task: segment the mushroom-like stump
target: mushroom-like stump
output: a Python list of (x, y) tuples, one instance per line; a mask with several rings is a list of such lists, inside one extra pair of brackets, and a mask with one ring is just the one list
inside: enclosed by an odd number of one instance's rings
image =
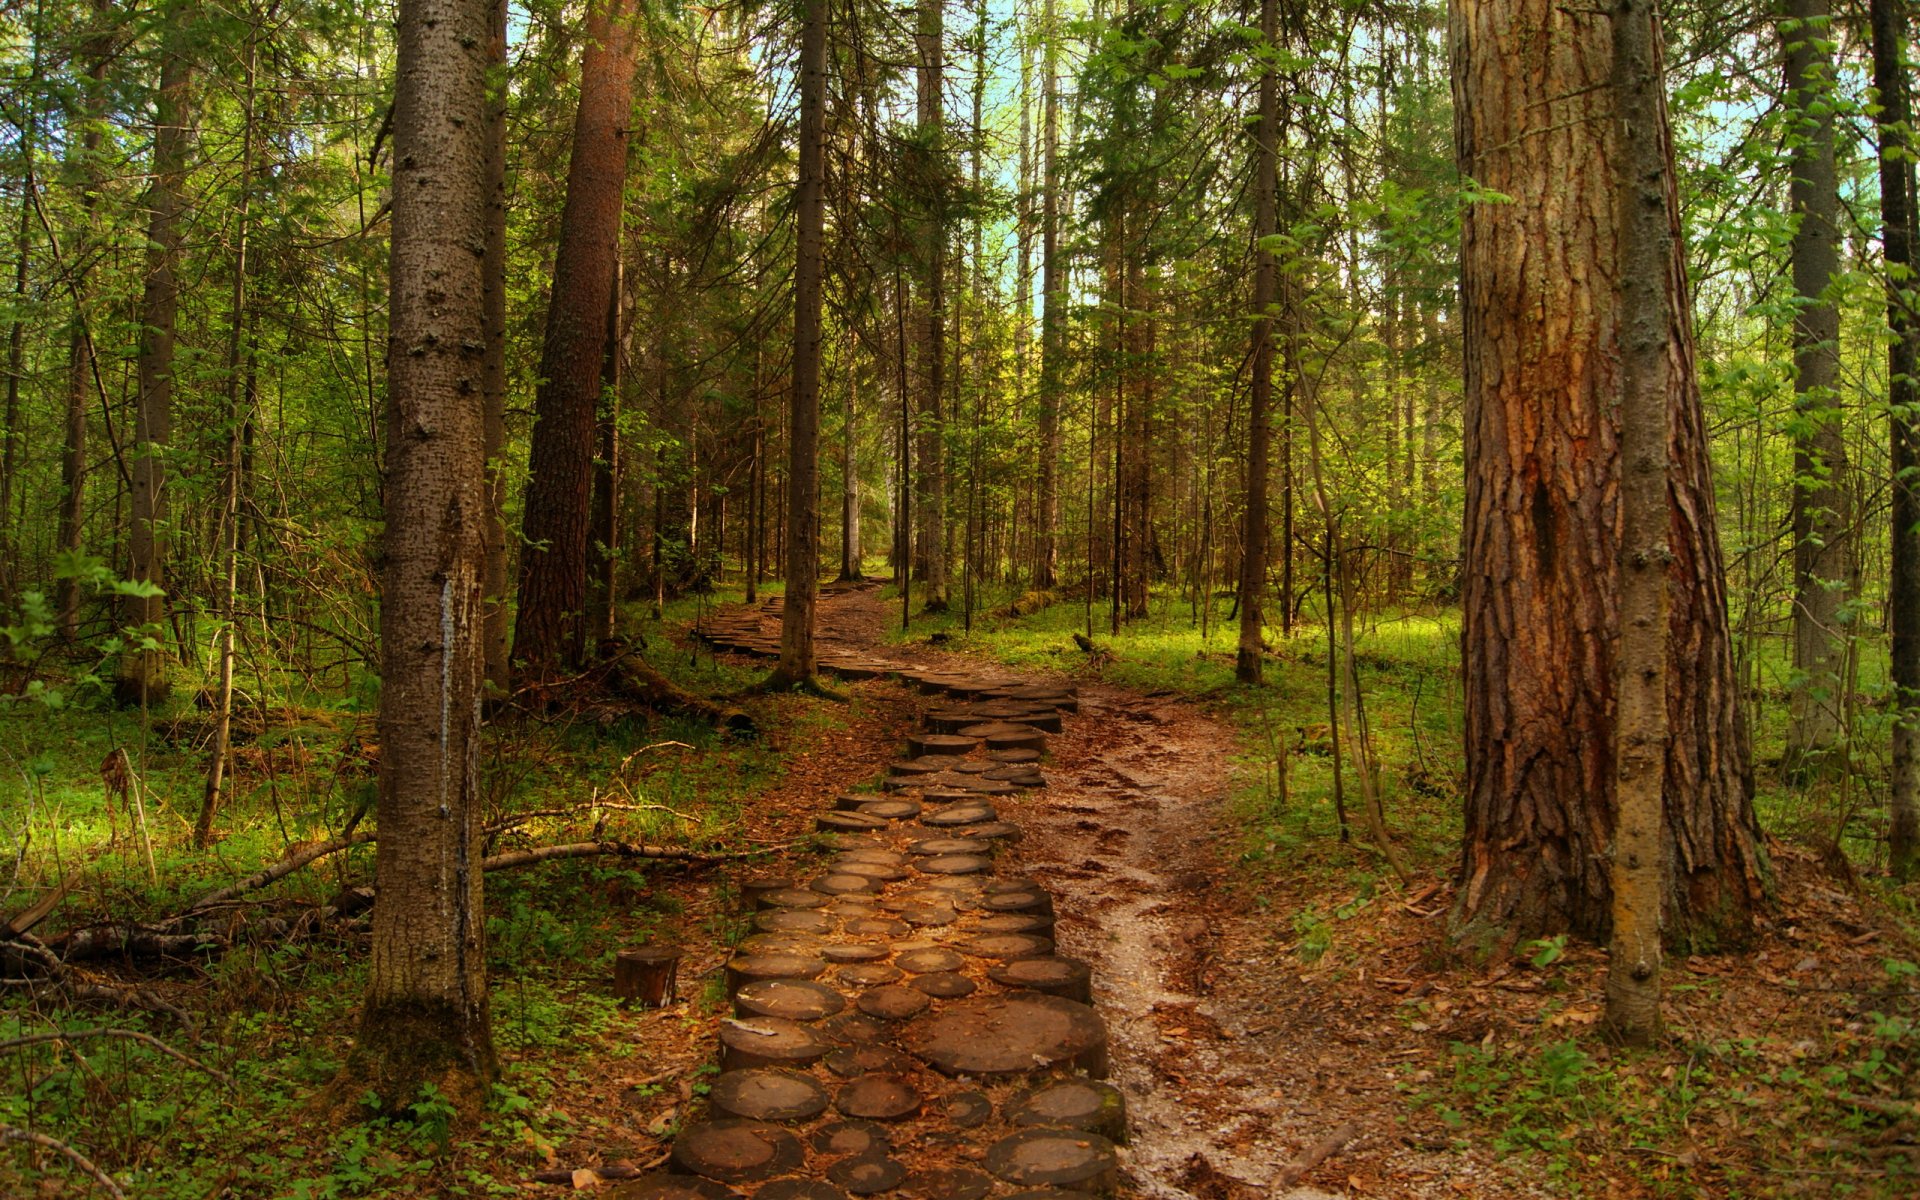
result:
[(758, 1181), (795, 1169), (804, 1159), (804, 1150), (795, 1135), (777, 1126), (746, 1119), (722, 1119), (685, 1128), (676, 1136), (671, 1161), (683, 1172), (729, 1183)]
[(727, 1070), (773, 1067), (804, 1067), (820, 1060), (830, 1050), (830, 1043), (808, 1026), (799, 1022), (775, 1017), (758, 1017), (750, 1019), (730, 1019), (722, 1021), (720, 1032), (722, 1067)]
[(826, 1110), (829, 1100), (826, 1089), (809, 1076), (781, 1069), (745, 1069), (724, 1072), (714, 1080), (709, 1096), (712, 1107), (726, 1115), (758, 1121), (789, 1122), (809, 1119)]
[(811, 1021), (823, 1019), (842, 1011), (846, 1005), (845, 999), (837, 990), (816, 982), (791, 979), (765, 979), (746, 984), (734, 996), (735, 1013), (743, 1018), (772, 1017), (795, 1021)]
[(815, 979), (826, 971), (826, 963), (821, 959), (800, 954), (776, 953), (737, 954), (726, 966), (726, 986), (729, 997), (737, 994), (746, 984), (765, 979)]
[(965, 1000), (912, 1022), (902, 1034), (902, 1043), (912, 1054), (948, 1075), (1019, 1075), (1059, 1068), (1081, 1069), (1096, 1077), (1105, 1077), (1107, 1065), (1107, 1032), (1103, 1022), (1088, 1005), (1058, 997), (1026, 992)]
[(835, 1107), (845, 1115), (862, 1120), (885, 1121), (901, 1120), (917, 1113), (923, 1100), (917, 1090), (901, 1075), (886, 1073), (871, 1073), (859, 1076), (842, 1086), (834, 1100)]
[(676, 987), (677, 967), (684, 953), (680, 947), (663, 945), (646, 945), (632, 949), (619, 951), (615, 957), (614, 992), (621, 1000), (634, 1001), (644, 1007), (657, 1008), (673, 1004), (677, 1000)]
[(1118, 1160), (1112, 1143), (1099, 1135), (1073, 1130), (1034, 1128), (1016, 1133), (993, 1144), (988, 1150), (985, 1164), (997, 1177), (1017, 1185), (1058, 1186), (1080, 1191), (1104, 1192), (1112, 1188)]
[(1062, 956), (1038, 956), (999, 963), (989, 969), (988, 974), (993, 981), (1007, 987), (1025, 989), (1091, 1004), (1091, 967), (1081, 960)]
[(916, 733), (908, 735), (907, 744), (913, 756), (941, 755), (964, 756), (976, 748), (979, 744), (976, 739), (954, 734)]
[(1006, 1105), (1004, 1112), (1007, 1121), (1018, 1126), (1043, 1126), (1088, 1131), (1120, 1144), (1126, 1141), (1126, 1108), (1123, 1094), (1110, 1084), (1088, 1080), (1074, 1079), (1035, 1088), (1016, 1097)]

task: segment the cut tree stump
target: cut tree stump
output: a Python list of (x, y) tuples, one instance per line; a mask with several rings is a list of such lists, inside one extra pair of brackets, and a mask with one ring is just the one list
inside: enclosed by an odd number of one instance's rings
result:
[(919, 1200), (984, 1200), (992, 1191), (995, 1182), (989, 1174), (966, 1167), (938, 1167), (914, 1172), (909, 1176), (904, 1185), (907, 1191)]
[(895, 965), (912, 974), (920, 974), (955, 971), (964, 965), (964, 958), (951, 950), (937, 947), (906, 951), (898, 955)]
[(929, 1007), (929, 998), (925, 993), (899, 984), (890, 984), (875, 987), (863, 992), (856, 1000), (856, 1005), (861, 1012), (881, 1020), (900, 1021), (917, 1016)]
[(1042, 751), (1028, 748), (989, 751), (988, 758), (992, 761), (1007, 765), (1023, 765), (1038, 763), (1044, 756)]
[(608, 1194), (615, 1200), (740, 1200), (740, 1193), (717, 1182), (682, 1174), (653, 1174), (621, 1183)]
[(863, 988), (877, 987), (893, 983), (905, 976), (899, 968), (887, 964), (869, 963), (849, 966), (837, 972), (836, 978), (851, 986)]
[(874, 1195), (897, 1188), (907, 1175), (907, 1168), (897, 1160), (879, 1155), (863, 1155), (841, 1160), (829, 1166), (826, 1173), (829, 1180), (857, 1196)]
[(911, 753), (916, 756), (937, 755), (965, 756), (980, 745), (976, 739), (952, 734), (916, 733), (908, 735), (907, 744)]
[(821, 959), (793, 953), (775, 953), (736, 954), (726, 965), (727, 995), (734, 996), (745, 984), (764, 979), (815, 979), (826, 971), (826, 963)]
[(971, 995), (979, 987), (970, 977), (953, 972), (934, 972), (915, 976), (907, 984), (931, 997), (941, 999), (955, 999)]
[(967, 938), (955, 944), (955, 948), (969, 956), (1005, 961), (1034, 958), (1051, 955), (1054, 945), (1052, 939), (1032, 934), (983, 934)]
[(801, 1022), (820, 1020), (844, 1011), (846, 999), (833, 988), (813, 981), (784, 979), (767, 979), (749, 983), (739, 989), (734, 998), (734, 1007), (737, 1015), (744, 1018), (772, 1017)]
[(788, 887), (762, 893), (757, 899), (757, 904), (763, 909), (791, 908), (796, 909), (816, 908), (824, 906), (827, 902), (827, 897), (801, 887)]
[(1020, 1126), (1042, 1126), (1080, 1130), (1096, 1134), (1116, 1143), (1124, 1143), (1126, 1139), (1126, 1108), (1124, 1094), (1108, 1083), (1076, 1079), (1042, 1086), (1020, 1094), (1005, 1105), (1004, 1115), (1010, 1123)]
[(870, 943), (834, 943), (822, 947), (821, 956), (830, 963), (839, 964), (872, 962), (888, 957), (890, 951), (886, 946)]
[(985, 854), (991, 851), (992, 845), (990, 841), (963, 837), (943, 837), (917, 840), (908, 844), (909, 853), (916, 856), (932, 856), (956, 854)]
[(857, 810), (860, 814), (881, 819), (885, 821), (903, 821), (919, 816), (924, 809), (921, 803), (911, 799), (892, 798), (865, 803)]
[(1104, 1192), (1112, 1188), (1118, 1162), (1113, 1144), (1099, 1135), (1072, 1130), (1033, 1128), (1016, 1133), (993, 1144), (986, 1153), (986, 1165), (997, 1177), (1017, 1185), (1057, 1186), (1079, 1191)]
[(992, 868), (992, 860), (984, 856), (971, 854), (951, 854), (922, 857), (913, 864), (915, 869), (923, 873), (945, 875), (963, 875), (987, 872)]
[(882, 1126), (866, 1120), (844, 1120), (830, 1123), (815, 1130), (808, 1141), (816, 1152), (835, 1155), (884, 1154), (890, 1150), (890, 1136)]
[(1090, 1004), (1092, 972), (1089, 964), (1077, 959), (1060, 956), (1037, 956), (998, 964), (988, 970), (989, 978), (1003, 986), (1026, 989)]
[(1047, 735), (1037, 730), (1028, 730), (1020, 732), (1001, 732), (986, 737), (983, 742), (989, 752), (1021, 749), (1044, 750)]
[(871, 1073), (856, 1077), (841, 1087), (834, 1099), (836, 1109), (847, 1116), (870, 1121), (894, 1121), (910, 1117), (920, 1110), (922, 1097), (906, 1078), (897, 1074)]
[(740, 883), (741, 905), (750, 912), (759, 906), (759, 899), (768, 893), (795, 887), (798, 883), (797, 877), (789, 873), (762, 873), (744, 877)]
[(867, 833), (886, 829), (890, 823), (884, 819), (854, 812), (831, 811), (817, 815), (815, 821), (816, 829), (825, 832), (852, 833)]
[(720, 1037), (722, 1046), (721, 1065), (727, 1070), (773, 1067), (803, 1067), (823, 1059), (830, 1048), (829, 1043), (811, 1028), (801, 1022), (772, 1017), (757, 1017), (750, 1019), (726, 1019), (721, 1022)]
[(723, 1072), (712, 1083), (708, 1098), (714, 1109), (729, 1116), (761, 1121), (782, 1123), (809, 1119), (825, 1111), (831, 1100), (826, 1089), (809, 1076), (785, 1069), (744, 1069)]
[(673, 1143), (672, 1161), (681, 1171), (726, 1183), (754, 1182), (793, 1170), (804, 1161), (804, 1151), (798, 1139), (788, 1131), (777, 1126), (754, 1120), (727, 1118), (699, 1124), (680, 1130)]
[(978, 1091), (963, 1091), (949, 1094), (944, 1101), (944, 1109), (947, 1121), (959, 1129), (974, 1128), (984, 1124), (992, 1118), (994, 1111), (993, 1103), (987, 1095)]
[(808, 889), (831, 897), (878, 892), (880, 883), (865, 875), (835, 871), (812, 879), (808, 884)]
[(829, 934), (838, 927), (838, 922), (832, 917), (821, 911), (809, 909), (784, 909), (774, 908), (755, 913), (753, 924), (755, 929), (769, 934), (791, 934), (814, 935)]
[(868, 1044), (837, 1048), (826, 1056), (825, 1063), (830, 1071), (843, 1078), (872, 1073), (903, 1074), (914, 1070), (915, 1062), (906, 1055), (887, 1046)]
[(917, 1057), (948, 1075), (1019, 1075), (1059, 1068), (1083, 1070), (1099, 1079), (1107, 1070), (1107, 1032), (1104, 1024), (1089, 1006), (1054, 996), (1023, 992), (1008, 995), (965, 1000), (913, 1021), (902, 1034), (902, 1045)]
[(954, 828), (993, 821), (997, 818), (997, 811), (990, 803), (982, 802), (955, 803), (939, 810), (923, 814), (920, 818), (921, 825), (936, 828)]
[(660, 1008), (677, 1002), (676, 983), (678, 965), (684, 953), (681, 947), (662, 945), (645, 945), (632, 949), (619, 951), (616, 955), (613, 990), (620, 1000), (638, 1002), (642, 1007)]

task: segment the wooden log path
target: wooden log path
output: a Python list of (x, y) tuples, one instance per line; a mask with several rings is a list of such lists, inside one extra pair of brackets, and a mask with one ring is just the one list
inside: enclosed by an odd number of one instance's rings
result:
[[(944, 674), (877, 657), (823, 620), (819, 668), (845, 678), (897, 677), (943, 700), (874, 792), (825, 797), (815, 822), (836, 851), (824, 869), (801, 876), (772, 871), (742, 887), (756, 907), (752, 930), (726, 968), (731, 1015), (722, 1022), (707, 1116), (678, 1132), (667, 1172), (618, 1185), (621, 1200), (812, 1200), (879, 1195), (909, 1200), (1042, 1200), (1111, 1192), (1120, 1183), (1117, 1144), (1126, 1140), (1125, 1098), (1106, 1082), (1108, 1027), (1092, 1006), (1088, 964), (1053, 953), (1053, 896), (1020, 868), (1018, 823), (1006, 819), (1044, 781), (1045, 738), (1079, 707), (1072, 691), (989, 673)], [(722, 650), (766, 656), (778, 654), (778, 599), (709, 621), (697, 634)]]

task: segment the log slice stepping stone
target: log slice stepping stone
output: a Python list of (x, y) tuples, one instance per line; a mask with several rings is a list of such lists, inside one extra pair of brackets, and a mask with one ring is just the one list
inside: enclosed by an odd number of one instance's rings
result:
[(762, 894), (757, 901), (761, 909), (766, 910), (819, 908), (826, 904), (828, 898), (818, 893), (805, 888), (796, 887), (780, 889)]
[(1083, 1069), (1097, 1077), (1105, 1076), (1107, 1037), (1105, 1025), (1089, 1006), (1057, 997), (1024, 992), (963, 1000), (911, 1023), (901, 1037), (907, 1051), (948, 1075), (1010, 1075), (1031, 1073), (1058, 1067)]
[(1043, 1126), (1072, 1129), (1094, 1133), (1120, 1144), (1126, 1140), (1126, 1110), (1124, 1094), (1110, 1084), (1090, 1080), (1074, 1079), (1042, 1086), (1020, 1094), (1006, 1104), (1003, 1114), (1008, 1122), (1017, 1126)]
[(856, 1012), (845, 1012), (821, 1023), (820, 1028), (823, 1033), (834, 1041), (844, 1045), (872, 1045), (890, 1040), (893, 1032), (892, 1028), (883, 1022)]
[(957, 999), (972, 994), (978, 986), (970, 977), (953, 972), (934, 972), (916, 976), (910, 980), (907, 985), (937, 999)]
[(868, 832), (886, 829), (889, 823), (884, 819), (862, 813), (833, 811), (818, 815), (815, 819), (815, 827), (821, 831), (851, 833)]
[(1021, 786), (1042, 786), (1045, 777), (1029, 765), (1020, 764), (992, 768), (984, 772), (984, 778), (993, 781), (1011, 783)]
[(846, 999), (835, 989), (813, 981), (785, 979), (767, 979), (749, 983), (740, 988), (734, 998), (735, 1013), (743, 1018), (772, 1017), (795, 1021), (817, 1021), (845, 1010)]
[(1004, 961), (1039, 957), (1051, 954), (1054, 946), (1052, 939), (1032, 934), (983, 934), (965, 939), (955, 944), (956, 949), (970, 956)]
[(997, 964), (988, 970), (989, 979), (1008, 987), (1021, 988), (1091, 1004), (1091, 985), (1092, 973), (1090, 965), (1075, 958), (1048, 955), (1032, 957)]
[(1004, 797), (1018, 795), (1021, 789), (1019, 786), (1007, 782), (988, 779), (982, 776), (967, 784), (967, 790), (976, 796)]
[(899, 937), (908, 933), (911, 929), (904, 921), (877, 915), (850, 920), (846, 926), (846, 932), (860, 936)]
[(1003, 839), (1009, 841), (1017, 841), (1022, 835), (1021, 829), (1009, 822), (998, 820), (965, 827), (965, 832), (968, 836), (981, 839)]
[(837, 1155), (852, 1155), (872, 1153), (886, 1153), (890, 1148), (890, 1137), (883, 1126), (864, 1120), (842, 1120), (821, 1126), (810, 1135), (809, 1143), (816, 1152)]
[[(835, 861), (841, 863), (853, 863), (857, 862), (899, 866), (905, 861), (905, 857), (898, 852), (876, 847), (864, 847), (845, 851), (835, 855)], [(866, 797), (860, 802), (864, 803), (881, 797)]]
[(964, 957), (950, 950), (938, 947), (910, 950), (897, 956), (896, 965), (909, 973), (918, 974), (955, 971), (964, 965)]
[(709, 1094), (710, 1103), (718, 1111), (730, 1116), (769, 1122), (789, 1122), (809, 1119), (826, 1110), (830, 1100), (826, 1088), (809, 1076), (788, 1070), (772, 1069), (745, 1069), (724, 1072), (713, 1081)]
[(842, 1189), (824, 1181), (788, 1178), (769, 1182), (755, 1192), (753, 1200), (848, 1200), (848, 1194)]
[(941, 837), (917, 840), (908, 845), (909, 852), (916, 856), (929, 856), (959, 854), (986, 854), (993, 848), (990, 841), (966, 837)]
[(790, 933), (761, 933), (745, 937), (735, 949), (738, 955), (774, 955), (781, 954), (817, 957), (819, 950), (824, 943), (815, 935)]
[(739, 1200), (742, 1194), (715, 1181), (684, 1175), (654, 1174), (620, 1183), (607, 1194), (615, 1200)]
[(890, 984), (872, 988), (862, 993), (854, 1002), (861, 1012), (878, 1019), (895, 1021), (904, 1020), (917, 1016), (929, 1007), (929, 999), (925, 993), (900, 984)]
[(951, 907), (939, 905), (917, 905), (904, 910), (899, 914), (907, 923), (915, 927), (934, 928), (950, 925), (958, 921), (958, 912)]
[(971, 927), (975, 932), (996, 934), (1005, 933), (1024, 933), (1047, 934), (1054, 928), (1055, 922), (1052, 916), (1043, 914), (1002, 913), (976, 919)]
[(823, 946), (820, 952), (822, 957), (830, 963), (860, 963), (876, 961), (887, 957), (890, 951), (886, 946), (872, 943), (840, 943)]
[(994, 1186), (993, 1178), (983, 1172), (965, 1167), (941, 1167), (916, 1171), (908, 1177), (904, 1186), (919, 1200), (982, 1200), (990, 1194)]
[(982, 802), (962, 802), (932, 812), (924, 813), (920, 819), (922, 825), (938, 828), (956, 827), (993, 821), (998, 815), (992, 804)]
[(924, 806), (919, 802), (909, 799), (886, 799), (873, 801), (860, 806), (858, 814), (876, 817), (888, 821), (897, 821), (911, 819), (920, 815)]
[(966, 727), (959, 732), (958, 736), (968, 737), (984, 740), (999, 734), (1021, 734), (1034, 732), (1034, 727), (1022, 723), (1018, 724), (1005, 721), (990, 721)]
[(966, 760), (950, 769), (953, 773), (964, 776), (969, 776), (983, 774), (992, 768), (993, 764), (989, 761), (979, 760)]
[(1034, 887), (997, 892), (990, 892), (981, 899), (981, 907), (991, 912), (1010, 913), (1051, 913), (1053, 907), (1051, 895), (1042, 888)]
[(927, 804), (944, 805), (971, 800), (972, 794), (964, 789), (953, 787), (925, 787), (920, 790), (920, 799)]
[(980, 716), (970, 710), (952, 709), (929, 711), (922, 720), (929, 732), (951, 735), (955, 735), (961, 729), (980, 722)]
[(775, 1125), (747, 1119), (729, 1118), (698, 1124), (681, 1131), (675, 1139), (671, 1160), (680, 1171), (727, 1183), (758, 1181), (796, 1169), (805, 1158), (801, 1144), (793, 1134)]
[(996, 1176), (1013, 1184), (1055, 1185), (1081, 1191), (1102, 1191), (1111, 1185), (1118, 1162), (1113, 1144), (1103, 1136), (1074, 1130), (1031, 1128), (1002, 1139), (988, 1148), (985, 1163)]
[(779, 1017), (756, 1017), (748, 1019), (731, 1018), (721, 1021), (720, 1038), (722, 1046), (721, 1065), (727, 1070), (767, 1067), (802, 1067), (821, 1060), (831, 1048), (829, 1042), (807, 1024)]
[(979, 744), (976, 739), (953, 734), (915, 733), (907, 736), (907, 745), (914, 756), (945, 755), (963, 756), (977, 748)]
[(963, 1091), (949, 1094), (943, 1102), (947, 1121), (959, 1128), (974, 1128), (984, 1124), (993, 1117), (994, 1107), (988, 1096), (978, 1091)]
[(835, 872), (814, 878), (808, 885), (809, 889), (830, 896), (864, 893), (878, 890), (881, 882), (863, 875)]
[(762, 979), (815, 979), (826, 971), (826, 963), (820, 958), (792, 952), (736, 954), (726, 965), (727, 990), (729, 995), (736, 994), (745, 984)]
[(894, 1159), (880, 1155), (860, 1155), (838, 1161), (830, 1166), (826, 1172), (829, 1180), (857, 1196), (878, 1194), (898, 1187), (908, 1173), (905, 1165)]
[(1046, 734), (1035, 729), (1021, 732), (1004, 732), (991, 735), (984, 739), (985, 748), (990, 752), (998, 750), (1021, 749), (1043, 750), (1046, 743)]
[(1024, 765), (1037, 763), (1044, 757), (1041, 750), (1027, 748), (1012, 749), (989, 751), (988, 758), (992, 761), (1007, 765)]
[(859, 860), (855, 861), (845, 861), (836, 858), (831, 866), (834, 873), (857, 875), (884, 883), (907, 878), (907, 872), (900, 865)]
[(966, 854), (924, 856), (913, 864), (916, 870), (929, 874), (952, 875), (962, 875), (982, 873), (991, 870), (993, 864), (991, 859), (982, 855)]
[(756, 913), (753, 920), (754, 928), (767, 933), (820, 935), (833, 932), (838, 926), (838, 921), (824, 913), (805, 909), (779, 909), (775, 908)]
[(936, 774), (956, 768), (967, 760), (955, 755), (923, 755), (912, 759), (896, 760), (888, 765), (888, 774), (895, 777), (907, 777)]
[[(835, 974), (838, 980), (851, 986), (869, 988), (893, 983), (905, 976), (899, 967), (881, 963), (862, 963), (843, 968)], [(1026, 935), (1005, 935), (1010, 936), (1030, 936)]]
[(863, 1120), (882, 1121), (902, 1120), (920, 1111), (922, 1096), (902, 1075), (885, 1073), (870, 1073), (856, 1077), (840, 1088), (833, 1102), (836, 1109), (847, 1116)]
[[(861, 805), (885, 799), (884, 795), (863, 793), (850, 793), (838, 796), (835, 801), (834, 808), (839, 811), (857, 811)], [(887, 853), (883, 850), (876, 850), (867, 852), (882, 854)]]
[(838, 1048), (826, 1056), (825, 1063), (831, 1072), (842, 1077), (850, 1077), (871, 1073), (903, 1074), (914, 1069), (914, 1060), (899, 1051), (881, 1045), (862, 1045)]

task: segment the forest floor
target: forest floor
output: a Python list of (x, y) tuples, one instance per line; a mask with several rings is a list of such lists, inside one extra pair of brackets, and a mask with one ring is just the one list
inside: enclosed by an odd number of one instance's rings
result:
[[(1325, 659), (1282, 645), (1267, 701), (1218, 685), (1218, 655), (1156, 648), (1149, 628), (1083, 655), (1066, 636), (1071, 613), (986, 623), (965, 639), (923, 619), (902, 639), (889, 595), (873, 589), (832, 598), (834, 624), (853, 638), (930, 665), (1001, 661), (1038, 680), (1071, 680), (1082, 708), (1050, 742), (1049, 787), (1011, 806), (1026, 867), (1056, 893), (1063, 951), (1091, 961), (1134, 1136), (1123, 1165), (1133, 1195), (1228, 1200), (1283, 1194), (1275, 1178), (1311, 1148), (1336, 1144), (1299, 1193), (1368, 1196), (1911, 1196), (1920, 1185), (1920, 971), (1911, 892), (1836, 875), (1812, 846), (1772, 838), (1781, 903), (1750, 952), (1672, 963), (1668, 1041), (1650, 1053), (1620, 1054), (1597, 1037), (1603, 962), (1598, 950), (1554, 938), (1489, 962), (1456, 954), (1444, 936), (1457, 808), (1443, 755), (1445, 720), (1417, 681), (1408, 707), (1379, 706), (1387, 769), (1397, 776), (1390, 816), (1416, 877), (1402, 886), (1366, 845), (1338, 839), (1322, 784), (1327, 763), (1304, 724)], [(719, 972), (739, 936), (736, 883), (767, 860), (717, 867), (581, 862), (507, 873), (487, 883), (495, 1029), (507, 1070), (483, 1128), (456, 1135), (442, 1106), (425, 1096), (410, 1119), (342, 1128), (312, 1124), (307, 1104), (349, 1045), (364, 962), (364, 930), (284, 943), (257, 920), (306, 912), (368, 869), (360, 851), (290, 880), (221, 956), (95, 963), (88, 977), (141, 990), (195, 1016), (188, 1037), (162, 1014), (84, 1012), (0, 991), (0, 1038), (95, 1023), (148, 1030), (192, 1051), (210, 1070), (188, 1070), (128, 1042), (36, 1048), (0, 1060), (0, 1123), (48, 1130), (81, 1147), (143, 1197), (539, 1196), (664, 1162), (673, 1133), (703, 1105), (722, 1006)], [(511, 726), (497, 803), (510, 811), (627, 792), (680, 810), (667, 826), (708, 848), (765, 846), (799, 869), (821, 852), (807, 835), (824, 799), (875, 779), (931, 702), (896, 682), (849, 684), (847, 704), (783, 696), (751, 701), (765, 737), (733, 746), (669, 724), (631, 728), (584, 711), (558, 734)], [(79, 844), (80, 801), (68, 800), (64, 867), (22, 852), (7, 913), (57, 868), (76, 886), (60, 916), (70, 922), (166, 910), (204, 881), (145, 887), (122, 839)], [(656, 1011), (622, 1009), (607, 994), (612, 950), (653, 938), (686, 945), (679, 1005)], [(0, 1154), (0, 1196), (79, 1197), (91, 1187), (54, 1154)], [(161, 869), (230, 877), (280, 815), (233, 816), (218, 860), (162, 848)], [(703, 665), (676, 629), (649, 652), (710, 690), (738, 686), (758, 669), (731, 657)], [(1446, 669), (1379, 635), (1372, 679), (1437, 679)], [(76, 733), (84, 769), (99, 753)], [(275, 769), (269, 746), (251, 775)]]

